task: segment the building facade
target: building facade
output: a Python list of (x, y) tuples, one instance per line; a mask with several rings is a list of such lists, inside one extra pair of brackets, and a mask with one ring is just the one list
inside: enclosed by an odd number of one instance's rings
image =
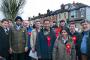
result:
[(68, 21), (74, 20), (75, 22), (79, 22), (84, 19), (89, 20), (90, 22), (90, 16), (89, 18), (90, 14), (89, 11), (90, 13), (90, 6), (80, 3), (71, 3), (73, 4), (69, 3), (67, 4), (64, 5), (63, 3), (61, 6), (61, 8), (55, 11), (53, 11), (47, 10), (47, 13), (45, 14), (40, 14), (39, 12), (39, 15), (35, 17), (34, 17), (30, 20), (34, 20), (34, 21), (38, 19), (43, 21), (46, 17), (47, 18), (52, 21), (56, 21), (58, 25), (60, 20), (65, 20), (67, 24), (68, 23), (70, 22)]

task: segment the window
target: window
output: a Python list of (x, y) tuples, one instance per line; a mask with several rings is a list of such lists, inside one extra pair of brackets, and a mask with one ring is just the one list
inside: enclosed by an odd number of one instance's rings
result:
[(75, 11), (71, 11), (70, 15), (71, 17), (74, 16), (72, 17), (77, 18), (77, 10), (73, 10)]
[(84, 17), (85, 15), (85, 8), (80, 8), (81, 17)]

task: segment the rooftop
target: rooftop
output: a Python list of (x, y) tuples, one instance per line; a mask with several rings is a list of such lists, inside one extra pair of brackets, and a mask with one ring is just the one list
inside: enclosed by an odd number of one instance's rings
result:
[(90, 6), (87, 5), (82, 3), (71, 3), (73, 4), (69, 3), (64, 5), (63, 3), (61, 6), (61, 8), (55, 11), (51, 11), (48, 9), (46, 14), (40, 14), (39, 12), (38, 16), (34, 16), (36, 17), (33, 16), (34, 17), (30, 19), (33, 20), (46, 17), (54, 15), (57, 15), (59, 13), (66, 12), (79, 9), (85, 7), (90, 7)]

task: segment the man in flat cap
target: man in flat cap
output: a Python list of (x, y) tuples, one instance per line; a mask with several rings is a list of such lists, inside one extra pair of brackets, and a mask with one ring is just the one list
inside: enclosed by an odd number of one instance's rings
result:
[(59, 26), (61, 30), (64, 28), (66, 28), (68, 31), (69, 33), (69, 29), (66, 25), (66, 24), (65, 20), (60, 20), (60, 25)]

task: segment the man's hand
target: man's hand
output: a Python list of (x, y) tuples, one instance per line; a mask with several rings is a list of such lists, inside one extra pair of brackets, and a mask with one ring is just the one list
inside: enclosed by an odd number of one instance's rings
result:
[(35, 48), (32, 48), (32, 52), (35, 52)]
[(28, 47), (25, 47), (25, 52), (29, 51), (28, 50)]
[(12, 54), (13, 51), (11, 47), (9, 50), (10, 55), (11, 54)]
[(0, 56), (1, 59), (3, 57), (1, 56)]

